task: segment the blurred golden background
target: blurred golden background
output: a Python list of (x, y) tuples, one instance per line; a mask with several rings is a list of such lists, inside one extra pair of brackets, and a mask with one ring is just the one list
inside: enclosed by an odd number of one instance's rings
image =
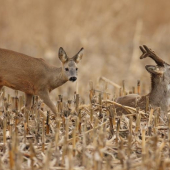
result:
[[(103, 76), (116, 83), (120, 84), (123, 79), (126, 83), (126, 88), (130, 89), (132, 85), (136, 84), (137, 80), (141, 80), (142, 84), (146, 84), (147, 91), (150, 87), (149, 78), (149, 73), (144, 69), (146, 64), (156, 64), (149, 58), (142, 60), (138, 59), (141, 53), (138, 47), (139, 45), (146, 44), (155, 51), (161, 57), (165, 60), (170, 63), (169, 55), (170, 51), (170, 40), (169, 36), (170, 30), (170, 1), (164, 0), (145, 0), (141, 1), (131, 0), (121, 0), (89, 1), (79, 0), (75, 1), (43, 0), (19, 0), (15, 1), (9, 0), (0, 0), (0, 47), (20, 52), (31, 56), (44, 58), (48, 62), (57, 66), (61, 66), (58, 56), (58, 50), (61, 45), (64, 49), (70, 58), (79, 51), (82, 46), (85, 50), (83, 59), (79, 65), (78, 89), (81, 96), (88, 97), (88, 83), (90, 79), (96, 84), (99, 77)], [(75, 90), (75, 83), (69, 82), (53, 92), (52, 92), (54, 99), (58, 94), (62, 94), (68, 98), (72, 95)]]

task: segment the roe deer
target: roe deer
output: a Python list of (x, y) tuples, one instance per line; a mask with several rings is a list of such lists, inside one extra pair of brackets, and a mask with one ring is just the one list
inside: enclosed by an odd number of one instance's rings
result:
[(140, 45), (140, 50), (141, 50), (143, 54), (141, 55), (140, 59), (146, 58), (147, 56), (151, 58), (155, 61), (157, 65), (156, 66), (150, 65), (146, 65), (145, 67), (147, 71), (151, 74), (151, 89), (150, 93), (144, 96), (141, 96), (137, 94), (132, 94), (117, 98), (117, 102), (123, 105), (134, 107), (139, 107), (143, 110), (145, 110), (146, 104), (146, 96), (150, 97), (149, 98), (149, 103), (153, 108), (160, 107), (162, 112), (165, 113), (167, 112), (170, 104), (170, 65), (168, 64), (157, 56), (154, 51), (153, 51), (150, 49), (145, 45), (144, 44), (142, 48)]
[(62, 63), (62, 67), (58, 67), (47, 64), (43, 59), (31, 57), (20, 53), (4, 49), (0, 49), (0, 90), (4, 86), (6, 86), (16, 90), (19, 90), (25, 92), (26, 98), (26, 102), (25, 107), (30, 110), (31, 106), (31, 103), (33, 95), (38, 95), (51, 110), (55, 115), (57, 112), (56, 107), (52, 102), (49, 97), (49, 92), (58, 87), (62, 85), (68, 81), (75, 81), (77, 78), (77, 74), (78, 70), (77, 65), (83, 56), (83, 48), (74, 56), (69, 59), (66, 53), (62, 47), (60, 47), (58, 55), (60, 60)]

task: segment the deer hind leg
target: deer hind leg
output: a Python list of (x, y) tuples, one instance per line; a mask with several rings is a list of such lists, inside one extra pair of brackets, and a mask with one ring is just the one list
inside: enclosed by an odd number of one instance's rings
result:
[(26, 98), (26, 102), (25, 105), (26, 109), (30, 110), (31, 108), (33, 95), (29, 94), (27, 94), (25, 93)]
[[(3, 107), (3, 103), (2, 105), (3, 101), (2, 103), (3, 98), (2, 97), (3, 95), (1, 95), (0, 100), (0, 107)], [(2, 94), (2, 90), (1, 92), (3, 86), (0, 86), (0, 93)]]
[(47, 91), (40, 91), (38, 94), (39, 96), (43, 101), (52, 111), (55, 115), (57, 114), (57, 110), (55, 106), (52, 102), (49, 97), (49, 92)]
[(0, 92), (2, 92), (2, 90), (3, 86), (1, 84), (0, 86)]

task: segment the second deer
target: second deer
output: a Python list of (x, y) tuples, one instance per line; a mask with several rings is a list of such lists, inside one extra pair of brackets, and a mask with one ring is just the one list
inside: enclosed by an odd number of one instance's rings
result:
[(131, 94), (121, 97), (117, 98), (117, 102), (123, 105), (134, 107), (138, 107), (143, 110), (147, 109), (146, 108), (146, 96), (150, 97), (149, 98), (149, 104), (154, 108), (160, 107), (162, 112), (165, 114), (166, 114), (169, 108), (170, 102), (170, 65), (168, 64), (156, 55), (155, 52), (150, 49), (145, 45), (142, 46), (144, 47), (140, 46), (140, 50), (142, 51), (142, 54), (140, 58), (141, 59), (148, 57), (152, 58), (156, 63), (157, 64), (156, 66), (152, 65), (146, 65), (145, 67), (147, 71), (151, 74), (151, 89), (150, 93), (144, 96), (141, 96), (137, 94)]

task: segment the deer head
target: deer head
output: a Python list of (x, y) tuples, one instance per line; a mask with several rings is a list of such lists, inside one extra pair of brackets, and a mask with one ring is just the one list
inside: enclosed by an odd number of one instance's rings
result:
[(60, 47), (59, 50), (59, 55), (58, 53), (59, 58), (62, 63), (63, 67), (63, 71), (64, 73), (68, 79), (68, 80), (73, 82), (76, 81), (77, 77), (78, 68), (77, 65), (82, 58), (83, 56), (83, 51), (84, 51), (82, 47), (79, 52), (74, 56), (71, 58), (68, 57), (66, 53), (62, 47)]
[(170, 65), (168, 64), (156, 55), (155, 52), (150, 49), (145, 45), (142, 46), (144, 47), (140, 46), (140, 50), (142, 51), (142, 54), (140, 58), (141, 59), (148, 57), (152, 58), (156, 63), (157, 64), (156, 66), (152, 65), (146, 65), (145, 67), (147, 71), (151, 74), (152, 85), (152, 89), (156, 86), (161, 86), (165, 89), (170, 90)]

